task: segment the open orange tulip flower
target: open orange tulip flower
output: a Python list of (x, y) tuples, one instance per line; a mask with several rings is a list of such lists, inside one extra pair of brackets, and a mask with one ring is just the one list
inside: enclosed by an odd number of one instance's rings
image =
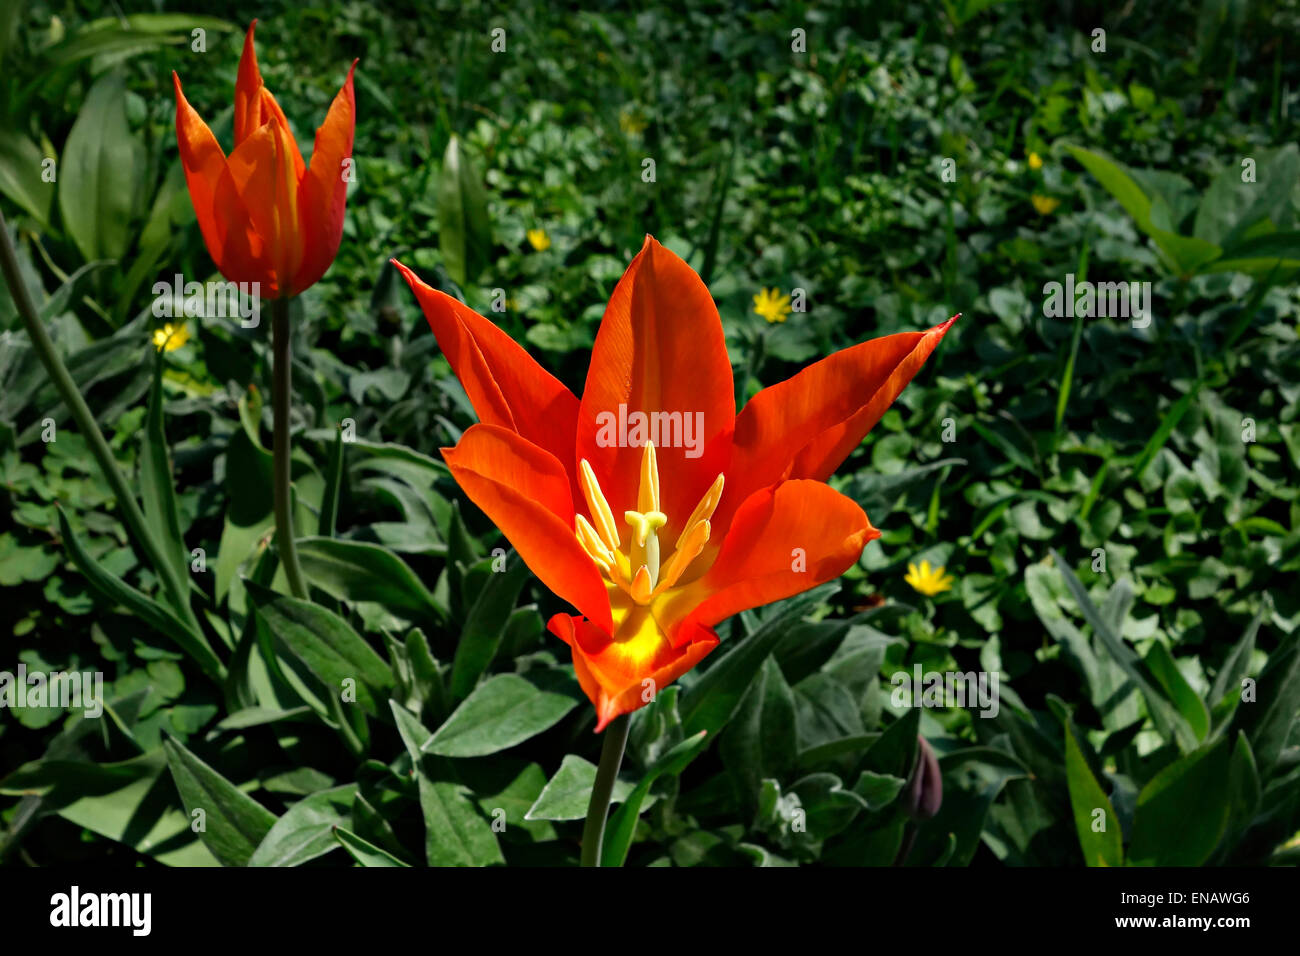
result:
[(614, 718), (637, 709), (696, 664), (719, 643), (713, 627), (735, 613), (799, 593), (838, 576), (858, 560), (865, 544), (879, 536), (858, 504), (824, 484), (922, 366), (956, 317), (927, 331), (883, 336), (838, 352), (756, 395), (736, 414), (732, 371), (718, 313), (704, 281), (680, 258), (649, 237), (613, 292), (596, 338), (581, 401), (489, 320), (428, 285), (398, 262), (480, 419), (443, 455), (459, 485), (498, 527), (541, 581), (580, 613), (552, 616), (548, 628), (571, 646), (577, 678), (597, 710), (599, 732)]
[(263, 83), (254, 51), (254, 20), (247, 32), (236, 81), (234, 109), (234, 149), (227, 158), (210, 129), (184, 97), (179, 77), (173, 73), (177, 109), (176, 124), (180, 154), (191, 198), (208, 251), (222, 275), (233, 282), (259, 282), (261, 295), (269, 299), (292, 297), (318, 281), (334, 260), (341, 240), (355, 126), (354, 63), (317, 133), (309, 168), (305, 163), (281, 107)]

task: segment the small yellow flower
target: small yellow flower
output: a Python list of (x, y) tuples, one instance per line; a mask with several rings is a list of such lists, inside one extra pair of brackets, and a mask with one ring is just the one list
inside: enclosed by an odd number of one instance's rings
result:
[(528, 241), (537, 252), (546, 251), (551, 245), (551, 240), (547, 232), (543, 229), (528, 229), (526, 235)]
[(1031, 170), (1036, 171), (1041, 169), (1043, 165), (1043, 161), (1037, 152), (1030, 152), (1028, 155), (1028, 165)]
[(753, 297), (754, 311), (770, 323), (777, 323), (784, 322), (790, 313), (791, 299), (789, 295), (782, 295), (778, 289), (762, 289)]
[(648, 123), (640, 113), (632, 110), (623, 110), (620, 114), (619, 121), (620, 127), (623, 132), (629, 135), (640, 135), (646, 128)]
[(919, 567), (915, 564), (909, 563), (908, 572), (904, 579), (913, 589), (927, 596), (932, 596), (952, 588), (955, 579), (950, 575), (946, 574), (944, 565), (933, 569), (927, 560), (922, 560)]
[(1060, 204), (1060, 200), (1055, 198), (1038, 194), (1031, 194), (1031, 202), (1038, 213), (1045, 216), (1051, 214)]
[(180, 348), (188, 342), (190, 335), (188, 328), (184, 323), (173, 324), (167, 322), (163, 327), (154, 331), (152, 340), (154, 347), (160, 351), (165, 350), (169, 352)]

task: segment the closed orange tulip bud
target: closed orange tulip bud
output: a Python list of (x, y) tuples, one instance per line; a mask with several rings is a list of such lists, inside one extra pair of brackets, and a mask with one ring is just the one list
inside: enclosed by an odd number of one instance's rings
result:
[(309, 168), (305, 163), (280, 105), (263, 83), (254, 53), (254, 20), (247, 33), (236, 82), (234, 110), (234, 149), (228, 158), (208, 126), (184, 98), (179, 77), (173, 73), (177, 106), (176, 126), (180, 153), (191, 198), (208, 251), (222, 275), (233, 282), (260, 282), (262, 296), (271, 299), (295, 296), (319, 280), (336, 256), (341, 237), (355, 128), (354, 63), (317, 133)]

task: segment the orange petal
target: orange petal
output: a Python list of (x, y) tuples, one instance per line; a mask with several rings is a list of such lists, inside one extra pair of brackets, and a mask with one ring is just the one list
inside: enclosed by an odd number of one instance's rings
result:
[(352, 159), (355, 124), (355, 97), (353, 79), (356, 64), (354, 60), (343, 86), (335, 98), (322, 125), (317, 130), (310, 166), (299, 184), (298, 210), (304, 242), (304, 254), (302, 263), (293, 281), (294, 295), (306, 289), (320, 279), (335, 258), (342, 237), (347, 191), (344, 162)]
[(274, 121), (288, 133), (296, 182), (303, 177), (304, 163), (285, 116), (274, 96), (265, 88), (257, 61), (254, 42), (254, 34), (257, 23), (255, 18), (247, 31), (239, 65), (235, 89), (234, 118), (234, 142), (236, 149), (249, 137), (268, 122)]
[(271, 288), (263, 291), (269, 298), (288, 292), (290, 281), (302, 260), (303, 239), (298, 228), (297, 201), (297, 182), (293, 179), (292, 161), (287, 151), (287, 131), (273, 121), (261, 127), (239, 145), (227, 160), (227, 167), (218, 183), (216, 201), (218, 206), (235, 206), (231, 196), (238, 196), (247, 215), (247, 227), (261, 239), (262, 247), (261, 264), (269, 268)]
[(230, 182), (226, 157), (212, 132), (185, 98), (179, 77), (173, 73), (177, 109), (176, 124), (180, 156), (195, 213), (210, 256), (223, 276), (234, 281), (266, 281), (269, 276), (262, 239), (251, 226), (251, 219), (242, 199)]
[(609, 595), (596, 567), (576, 537), (569, 476), (557, 458), (503, 426), (480, 424), (468, 428), (455, 448), (442, 448), (443, 456), (458, 484), (508, 539), (528, 567), (550, 590), (607, 629), (613, 629)]
[(579, 402), (564, 385), (538, 365), (526, 351), (490, 321), (453, 298), (428, 286), (414, 272), (396, 260), (391, 260), (412, 288), (441, 348), (468, 395), (481, 422), (507, 428), (553, 455), (570, 474), (575, 474), (573, 451)]
[[(631, 428), (623, 435), (617, 423), (634, 414), (668, 413), (659, 419), (660, 433), (644, 436), (655, 441), (663, 489), (662, 510), (670, 520), (665, 533), (670, 540), (683, 530), (686, 517), (729, 461), (735, 417), (733, 381), (722, 326), (709, 290), (689, 265), (649, 236), (614, 290), (596, 338), (579, 415), (577, 458), (590, 460), (616, 515), (636, 508), (642, 452)], [(689, 429), (692, 448), (685, 447)]]
[(260, 92), (264, 85), (257, 62), (253, 35), (258, 21), (254, 19), (247, 30), (237, 74), (235, 89), (233, 126), (235, 145), (239, 145), (253, 132), (262, 125)]
[(754, 491), (787, 478), (827, 479), (856, 447), (911, 380), (955, 320), (957, 316), (925, 332), (903, 333), (882, 337), (839, 351), (754, 396), (737, 416), (732, 462), (727, 475), (728, 492), (719, 511), (722, 522)]
[(214, 197), (217, 183), (226, 166), (226, 157), (213, 133), (185, 98), (178, 75), (173, 71), (174, 90), (176, 102), (176, 126), (179, 152), (195, 212), (210, 251), (221, 249), (222, 241), (220, 225), (214, 211)]
[(709, 573), (669, 596), (663, 608), (655, 611), (661, 623), (672, 634), (675, 647), (693, 638), (698, 626), (710, 627), (740, 611), (790, 597), (839, 576), (858, 560), (865, 545), (880, 535), (856, 503), (817, 480), (789, 480), (753, 493), (736, 511), (729, 530)]
[[(701, 628), (696, 633), (696, 639), (680, 648), (674, 648), (646, 610), (642, 609), (640, 621), (620, 627), (620, 634), (613, 637), (583, 617), (557, 614), (548, 623), (548, 629), (571, 646), (575, 673), (583, 690), (596, 708), (598, 720), (595, 732), (601, 732), (612, 719), (646, 705), (660, 691), (692, 668), (719, 643), (713, 631)], [(636, 633), (623, 634), (631, 626)]]

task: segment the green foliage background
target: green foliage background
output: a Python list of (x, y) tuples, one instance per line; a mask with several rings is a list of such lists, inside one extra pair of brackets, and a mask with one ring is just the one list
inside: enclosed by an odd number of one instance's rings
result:
[[(839, 347), (965, 313), (924, 369), (834, 480), (884, 532), (840, 583), (723, 625), (724, 647), (635, 718), (606, 859), (634, 864), (1152, 864), (1294, 863), (1300, 826), (1300, 502), (1300, 297), (1297, 9), (1294, 2), (1154, 4), (879, 4), (489, 5), (457, 2), (125, 3), (109, 18), (94, 3), (18, 0), (0, 14), (0, 200), (44, 320), (154, 517), (174, 495), (198, 636), (175, 615), (117, 519), (111, 494), (31, 350), (7, 292), (0, 293), (0, 670), (102, 670), (108, 707), (102, 721), (37, 707), (0, 713), (0, 855), (10, 864), (572, 864), (600, 743), (562, 646), (542, 626), (559, 605), (516, 561), (491, 573), (499, 536), (457, 490), (437, 456), (475, 417), (389, 257), (397, 256), (495, 320), (577, 391), (605, 300), (647, 231), (686, 257), (710, 285), (726, 329), (740, 400)], [(192, 320), (190, 343), (155, 360), (152, 283), (213, 277), (176, 158), (171, 70), (226, 146), (242, 29), (256, 16), (261, 69), (306, 148), (352, 58), (358, 56), (355, 182), (337, 262), (294, 306), (297, 528), (314, 603), (290, 600), (270, 550), (269, 329)], [(1152, 282), (1152, 324), (1045, 316), (1044, 285), (1066, 277)], [(918, 664), (927, 672), (986, 670), (1001, 676), (999, 714), (896, 706), (889, 678)], [(906, 814), (918, 731), (938, 752), (945, 797), (938, 817), (916, 824)], [(751, 311), (759, 288), (806, 289), (809, 309), (772, 326)], [(908, 562), (946, 565), (956, 587), (930, 600), (902, 582)], [(336, 701), (342, 679), (356, 680), (356, 704)], [(41, 179), (42, 158), (58, 158), (57, 184)], [(806, 30), (807, 53), (791, 53), (791, 29)], [(527, 230), (545, 229), (552, 244), (537, 252)]]

